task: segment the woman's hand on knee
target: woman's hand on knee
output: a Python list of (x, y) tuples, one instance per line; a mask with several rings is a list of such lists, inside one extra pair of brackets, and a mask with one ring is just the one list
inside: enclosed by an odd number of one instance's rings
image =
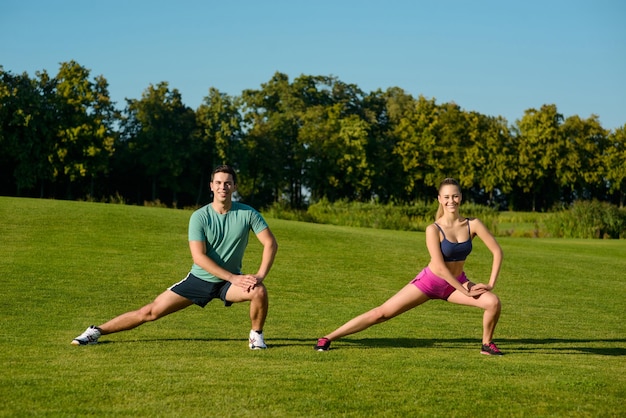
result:
[(478, 283), (476, 284), (474, 284), (471, 288), (472, 290), (476, 289), (477, 290), (491, 291), (492, 290), (492, 286), (487, 285), (489, 284)]

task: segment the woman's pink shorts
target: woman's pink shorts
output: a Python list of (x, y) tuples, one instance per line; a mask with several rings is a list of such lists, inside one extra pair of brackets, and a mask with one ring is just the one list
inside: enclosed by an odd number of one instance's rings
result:
[[(448, 298), (456, 289), (441, 277), (437, 276), (426, 266), (410, 283), (414, 285), (431, 299), (440, 299), (447, 300)], [(463, 271), (456, 279), (462, 284), (469, 281)]]

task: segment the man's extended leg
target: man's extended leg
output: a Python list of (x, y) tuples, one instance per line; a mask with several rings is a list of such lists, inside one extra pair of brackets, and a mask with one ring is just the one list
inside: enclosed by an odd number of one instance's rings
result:
[(179, 295), (168, 289), (157, 297), (154, 301), (137, 310), (124, 313), (97, 327), (89, 327), (83, 334), (72, 341), (72, 345), (83, 345), (96, 343), (100, 335), (104, 335), (132, 329), (144, 323), (156, 320), (169, 314), (190, 306), (194, 302)]
[(135, 311), (131, 311), (116, 317), (98, 327), (103, 335), (132, 329), (146, 322), (154, 321), (171, 313), (178, 311), (191, 305), (192, 301), (179, 295), (168, 289), (161, 294), (151, 303)]

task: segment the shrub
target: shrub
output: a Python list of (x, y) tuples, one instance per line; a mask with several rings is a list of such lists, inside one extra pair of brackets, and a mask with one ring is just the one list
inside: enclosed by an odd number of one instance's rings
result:
[[(429, 203), (423, 202), (401, 205), (392, 203), (384, 205), (376, 203), (365, 203), (342, 201), (331, 203), (324, 199), (310, 206), (307, 211), (308, 216), (313, 222), (337, 225), (411, 231), (424, 231), (426, 227), (434, 221), (438, 205), (436, 201)], [(497, 226), (498, 213), (495, 209), (469, 203), (463, 205), (463, 215), (470, 217), (479, 217), (489, 229), (495, 233)]]
[(310, 215), (304, 210), (291, 209), (287, 203), (283, 202), (274, 202), (271, 206), (264, 210), (263, 209), (263, 214), (269, 217), (273, 218), (293, 221), (314, 222)]
[(498, 235), (498, 226), (499, 214), (498, 210), (492, 207), (485, 206), (472, 203), (464, 203), (461, 208), (461, 215), (474, 218), (479, 218), (483, 223), (494, 235)]
[(568, 209), (559, 211), (551, 214), (546, 218), (545, 223), (546, 228), (551, 236), (567, 238), (622, 238), (626, 237), (626, 211), (608, 203), (595, 201), (578, 201), (571, 205)]
[(397, 206), (393, 204), (386, 204), (350, 202), (344, 200), (331, 203), (324, 199), (308, 207), (307, 213), (314, 222), (337, 225), (359, 227), (365, 227), (381, 229), (406, 230), (423, 230), (424, 216), (433, 210), (426, 205), (422, 207), (412, 206)]

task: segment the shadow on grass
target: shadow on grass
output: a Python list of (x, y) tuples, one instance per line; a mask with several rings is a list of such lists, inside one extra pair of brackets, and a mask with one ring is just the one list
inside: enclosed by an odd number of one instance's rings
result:
[[(498, 346), (507, 354), (537, 353), (542, 354), (588, 354), (608, 356), (626, 356), (626, 339), (561, 339), (557, 338), (543, 339), (521, 338), (497, 339)], [(364, 348), (432, 348), (436, 347), (440, 349), (470, 349), (479, 347), (480, 341), (474, 338), (436, 339), (404, 338), (344, 338), (333, 343), (331, 350), (339, 349)], [(163, 338), (120, 340), (108, 340), (100, 341), (99, 344), (151, 343), (174, 342), (178, 341), (191, 342), (195, 341), (208, 343), (213, 342), (232, 342), (241, 343), (243, 338), (192, 338)], [(316, 340), (311, 338), (268, 338), (267, 342), (270, 348), (275, 348), (301, 346), (313, 349)], [(617, 344), (621, 346), (609, 346)]]
[[(514, 339), (501, 338), (496, 341), (501, 350), (506, 354), (523, 353), (562, 354), (589, 354), (609, 356), (626, 356), (626, 339), (561, 339), (557, 338), (543, 339), (532, 339), (526, 338)], [(365, 338), (363, 339), (344, 339), (339, 341), (353, 345), (373, 347), (418, 348), (436, 347), (441, 349), (450, 348), (473, 348), (480, 345), (479, 340), (466, 338), (450, 339), (423, 339), (413, 338), (397, 339)], [(615, 348), (615, 344), (622, 345)]]

